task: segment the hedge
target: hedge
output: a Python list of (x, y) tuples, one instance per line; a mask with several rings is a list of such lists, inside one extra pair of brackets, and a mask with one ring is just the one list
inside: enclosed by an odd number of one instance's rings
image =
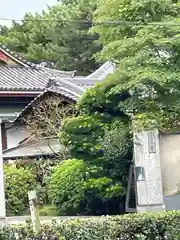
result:
[(78, 219), (70, 220), (64, 220), (52, 223), (53, 224), (42, 226), (41, 232), (36, 236), (32, 233), (31, 227), (27, 225), (28, 226), (11, 227), (9, 226), (1, 227), (0, 232), (0, 239), (3, 240), (49, 240), (91, 240), (147, 240), (145, 239), (152, 240), (166, 240), (176, 240), (180, 239), (180, 212), (169, 212), (161, 214), (131, 214), (122, 216), (110, 217), (103, 217), (91, 218), (82, 220)]

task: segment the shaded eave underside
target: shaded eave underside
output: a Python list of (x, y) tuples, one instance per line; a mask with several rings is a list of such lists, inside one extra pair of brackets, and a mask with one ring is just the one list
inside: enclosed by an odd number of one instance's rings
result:
[[(40, 156), (49, 156), (54, 155), (60, 151), (60, 147), (59, 140), (58, 138), (51, 138), (47, 139), (46, 138), (42, 139), (39, 139), (24, 143), (20, 144), (15, 147), (8, 149), (4, 150), (3, 153), (3, 158), (4, 160), (21, 158), (21, 157), (25, 158), (24, 157), (30, 158)], [(26, 149), (25, 153), (24, 151), (23, 153), (22, 149)]]

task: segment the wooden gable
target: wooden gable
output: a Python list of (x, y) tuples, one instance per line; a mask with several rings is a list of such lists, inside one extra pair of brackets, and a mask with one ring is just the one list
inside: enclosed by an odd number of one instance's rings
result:
[(0, 49), (0, 64), (11, 65), (19, 65), (19, 63), (18, 63), (10, 57), (7, 55)]
[(24, 60), (14, 53), (7, 48), (0, 44), (0, 65), (7, 65), (22, 66), (26, 66), (28, 65), (25, 60)]

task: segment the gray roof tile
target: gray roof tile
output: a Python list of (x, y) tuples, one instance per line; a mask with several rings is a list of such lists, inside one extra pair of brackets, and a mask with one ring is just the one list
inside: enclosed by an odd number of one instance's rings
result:
[[(48, 69), (39, 68), (35, 67), (35, 68), (31, 67), (13, 66), (0, 66), (0, 91), (42, 91), (45, 89), (46, 85), (51, 78), (54, 77), (56, 72), (53, 71)], [(64, 77), (73, 79), (72, 74), (72, 72), (57, 71), (58, 78), (59, 77), (65, 78)]]
[(74, 78), (76, 71), (65, 71), (49, 68), (45, 68), (47, 67), (43, 68), (50, 73), (53, 75), (51, 76), (58, 77), (73, 78)]
[(93, 73), (86, 77), (75, 76), (75, 71), (64, 71), (53, 69), (47, 68), (40, 64), (35, 64), (27, 61), (9, 49), (5, 45), (0, 44), (0, 50), (20, 64), (16, 66), (0, 66), (0, 91), (43, 91), (46, 87), (46, 85), (51, 78), (56, 78), (57, 81), (62, 78), (80, 87), (85, 89), (94, 85), (98, 82), (103, 80), (108, 74), (114, 72), (114, 65), (109, 61), (105, 63), (98, 69)]
[(49, 74), (43, 70), (39, 69), (39, 70), (29, 67), (16, 66), (1, 66), (0, 69), (0, 91), (43, 91), (49, 79), (50, 77), (51, 79), (51, 74)]
[(114, 68), (113, 64), (111, 62), (107, 62), (104, 64), (92, 74), (86, 77), (79, 76), (75, 76), (75, 71), (64, 71), (43, 67), (43, 66), (31, 63), (23, 59), (4, 46), (0, 44), (0, 51), (4, 51), (5, 54), (9, 54), (11, 58), (13, 58), (20, 63), (20, 65), (12, 66), (3, 66), (5, 65), (0, 66), (0, 91), (43, 91), (46, 87), (46, 85), (50, 79), (55, 77), (57, 80), (62, 78), (65, 80), (69, 81), (74, 84), (85, 89), (94, 85), (98, 82), (103, 80), (109, 73), (113, 72)]
[(53, 69), (47, 68), (40, 64), (36, 64), (29, 62), (22, 58), (14, 52), (9, 49), (5, 46), (0, 43), (0, 52), (2, 52), (19, 64), (17, 65), (0, 65), (0, 91), (43, 91), (45, 88), (50, 78), (55, 77), (63, 77), (70, 78), (74, 77), (76, 71), (64, 71)]

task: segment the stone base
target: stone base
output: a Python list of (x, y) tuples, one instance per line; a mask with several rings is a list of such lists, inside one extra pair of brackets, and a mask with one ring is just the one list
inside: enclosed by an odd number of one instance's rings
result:
[(165, 212), (166, 210), (166, 209), (165, 205), (161, 204), (163, 205), (156, 205), (142, 206), (137, 206), (137, 213), (150, 213)]

